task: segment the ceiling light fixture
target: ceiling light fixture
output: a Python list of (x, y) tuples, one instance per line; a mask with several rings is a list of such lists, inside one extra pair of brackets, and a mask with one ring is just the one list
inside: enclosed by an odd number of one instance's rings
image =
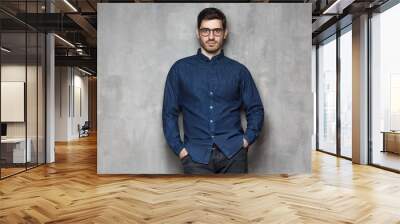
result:
[(76, 51), (78, 54), (79, 55), (83, 55), (83, 49), (79, 48), (77, 48)]
[(67, 1), (69, 0), (64, 0), (64, 1), (73, 11), (78, 12), (78, 10), (69, 2)]
[(65, 39), (60, 36), (56, 34), (54, 34), (56, 37), (68, 45), (74, 48), (75, 48), (75, 45), (74, 45)]
[(356, 0), (337, 0), (327, 8), (322, 14), (326, 15), (327, 14), (342, 14), (344, 9), (353, 3)]
[(325, 10), (324, 11), (322, 14), (326, 14), (330, 12), (333, 8), (337, 6), (337, 5), (340, 1), (341, 0), (337, 0)]
[(6, 48), (2, 47), (1, 46), (1, 51), (3, 51), (7, 53), (10, 53), (12, 51)]
[(82, 69), (78, 67), (78, 71), (79, 70), (84, 73), (90, 75), (88, 76), (92, 76), (92, 74), (87, 71)]

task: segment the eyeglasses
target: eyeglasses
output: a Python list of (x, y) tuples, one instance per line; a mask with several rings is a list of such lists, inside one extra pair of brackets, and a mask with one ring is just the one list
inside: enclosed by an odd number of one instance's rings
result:
[(210, 35), (211, 31), (212, 31), (214, 36), (220, 36), (224, 33), (224, 29), (222, 28), (211, 29), (207, 28), (202, 28), (200, 29), (199, 30), (199, 34), (204, 37), (206, 37)]

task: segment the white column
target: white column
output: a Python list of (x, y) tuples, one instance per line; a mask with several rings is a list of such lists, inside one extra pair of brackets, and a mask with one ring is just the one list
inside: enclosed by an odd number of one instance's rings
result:
[(352, 162), (359, 164), (368, 164), (368, 60), (367, 62), (368, 54), (368, 15), (361, 15), (361, 16), (353, 20), (352, 29), (353, 32), (352, 37), (352, 53), (353, 51), (352, 60), (353, 63), (352, 70), (353, 77), (352, 82), (352, 93), (353, 97), (352, 102)]
[[(46, 37), (46, 59), (47, 63), (46, 68), (46, 125), (46, 163), (50, 163), (55, 162), (55, 146), (54, 142), (55, 126), (55, 48), (54, 35), (50, 32)], [(54, 7), (49, 0), (46, 5), (47, 9), (48, 8), (47, 12), (54, 12)]]

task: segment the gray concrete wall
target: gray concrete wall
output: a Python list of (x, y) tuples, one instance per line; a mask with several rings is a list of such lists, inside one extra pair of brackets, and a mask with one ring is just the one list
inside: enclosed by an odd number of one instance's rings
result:
[(264, 4), (260, 3), (238, 4), (161, 4), (146, 3), (142, 4), (99, 4), (98, 19), (98, 174), (148, 174), (181, 173), (182, 169), (179, 160), (167, 145), (163, 136), (161, 111), (164, 86), (167, 73), (171, 66), (176, 60), (196, 53), (198, 43), (195, 34), (197, 15), (203, 8), (213, 6), (221, 9), (227, 15), (230, 32), (229, 40), (224, 48), (226, 55), (245, 64), (251, 72), (261, 95), (265, 110), (265, 123), (261, 135), (249, 151), (249, 172), (262, 174), (277, 173), (302, 173), (311, 171), (311, 141), (313, 126), (313, 102), (311, 86), (311, 4)]

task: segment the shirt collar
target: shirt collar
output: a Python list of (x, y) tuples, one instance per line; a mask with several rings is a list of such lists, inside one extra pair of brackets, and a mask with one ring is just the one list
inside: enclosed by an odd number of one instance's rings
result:
[(220, 59), (224, 57), (224, 52), (222, 48), (219, 54), (212, 57), (211, 60), (201, 52), (201, 48), (199, 48), (197, 52), (197, 57), (202, 60), (207, 62), (212, 61), (220, 60)]

